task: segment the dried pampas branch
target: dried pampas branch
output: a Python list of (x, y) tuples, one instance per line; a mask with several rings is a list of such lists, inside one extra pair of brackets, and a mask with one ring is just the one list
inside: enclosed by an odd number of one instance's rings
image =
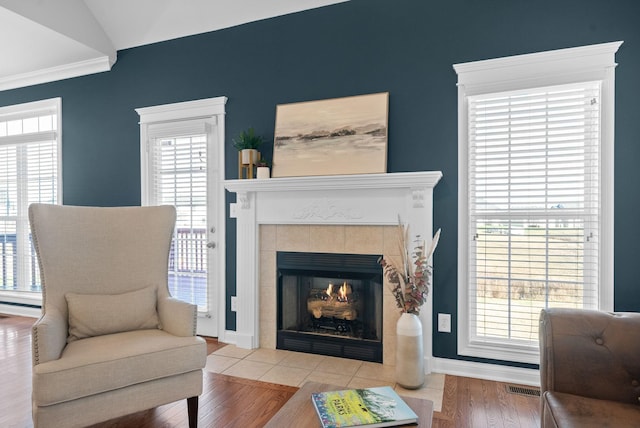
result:
[(407, 243), (409, 236), (409, 228), (399, 220), (398, 229), (398, 242), (401, 258), (401, 268), (392, 260), (388, 260), (382, 257), (378, 261), (383, 268), (383, 273), (389, 284), (397, 306), (403, 312), (419, 315), (420, 308), (426, 300), (430, 289), (432, 276), (432, 267), (430, 260), (439, 242), (441, 230), (437, 231), (432, 240), (428, 251), (425, 253), (425, 241), (418, 238), (413, 251), (410, 255)]

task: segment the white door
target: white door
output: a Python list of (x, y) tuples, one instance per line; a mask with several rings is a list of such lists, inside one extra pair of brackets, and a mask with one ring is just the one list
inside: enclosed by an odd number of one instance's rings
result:
[(142, 183), (143, 205), (173, 205), (177, 209), (177, 220), (169, 260), (169, 289), (172, 297), (198, 305), (198, 334), (217, 337), (219, 320), (218, 312), (221, 288), (217, 286), (224, 277), (220, 270), (220, 252), (219, 245), (224, 239), (220, 202), (220, 183), (222, 171), (219, 146), (224, 140), (221, 136), (222, 131), (215, 116), (195, 119), (189, 118), (158, 122), (144, 123), (144, 117), (153, 117), (153, 108), (167, 109), (166, 105), (136, 110), (141, 114), (141, 140), (144, 145), (142, 156)]

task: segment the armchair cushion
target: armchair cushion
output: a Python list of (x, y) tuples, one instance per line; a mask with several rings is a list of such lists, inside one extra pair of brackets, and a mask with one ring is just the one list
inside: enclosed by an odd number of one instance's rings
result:
[(156, 309), (157, 295), (156, 287), (147, 287), (134, 291), (125, 293), (105, 295), (97, 294), (82, 294), (70, 292), (65, 295), (68, 306), (69, 322), (69, 334), (67, 340), (69, 342), (85, 338), (140, 329), (156, 329), (160, 326)]
[(34, 403), (39, 406), (48, 406), (114, 390), (149, 381), (182, 374), (201, 369), (206, 364), (206, 347), (202, 338), (196, 337), (177, 337), (161, 330), (140, 330), (93, 337), (74, 341), (66, 346), (60, 359), (36, 365), (33, 369), (33, 395)]
[(552, 428), (567, 427), (594, 428), (636, 428), (640, 417), (640, 406), (637, 405), (598, 399), (552, 391), (545, 391), (543, 395), (543, 426)]

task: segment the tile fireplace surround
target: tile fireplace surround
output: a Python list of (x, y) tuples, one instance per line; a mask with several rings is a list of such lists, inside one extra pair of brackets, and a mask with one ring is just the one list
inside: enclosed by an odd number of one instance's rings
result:
[[(236, 195), (237, 239), (237, 323), (234, 335), (237, 347), (249, 349), (259, 348), (276, 349), (276, 251), (298, 251), (364, 254), (383, 254), (387, 257), (398, 257), (396, 228), (399, 216), (410, 228), (410, 243), (418, 235), (429, 240), (433, 233), (433, 189), (443, 175), (438, 171), (421, 172), (284, 178), (244, 180), (225, 180), (225, 188)], [(395, 323), (399, 315), (385, 280), (383, 301), (384, 313), (383, 338), (383, 364), (395, 365)], [(431, 294), (420, 315), (423, 324), (425, 359), (425, 371), (430, 374), (432, 365), (432, 306)]]

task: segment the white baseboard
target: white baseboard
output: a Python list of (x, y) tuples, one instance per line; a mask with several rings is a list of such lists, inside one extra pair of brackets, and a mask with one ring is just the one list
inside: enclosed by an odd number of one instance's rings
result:
[(42, 313), (40, 308), (35, 308), (24, 306), (5, 304), (0, 303), (0, 313), (10, 315), (30, 317), (35, 318), (39, 318)]
[(473, 362), (441, 358), (433, 358), (431, 368), (433, 372), (459, 376), (477, 378), (510, 383), (532, 386), (540, 386), (540, 379), (539, 370), (507, 366)]
[(218, 338), (219, 342), (225, 343), (228, 344), (236, 345), (237, 341), (236, 335), (236, 331), (226, 330), (224, 330), (222, 335)]

